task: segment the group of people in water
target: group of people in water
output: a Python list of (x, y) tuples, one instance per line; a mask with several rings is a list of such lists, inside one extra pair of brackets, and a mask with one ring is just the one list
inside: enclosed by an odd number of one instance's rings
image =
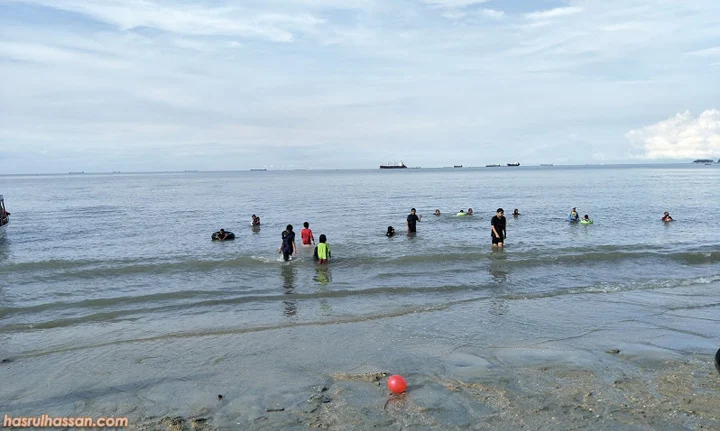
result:
[[(320, 234), (317, 245), (314, 236), (308, 222), (304, 222), (301, 232), (301, 241), (303, 246), (309, 247), (315, 245), (313, 256), (314, 260), (321, 264), (327, 264), (331, 256), (331, 250), (325, 234)], [(493, 247), (503, 248), (505, 239), (507, 235), (506, 226), (506, 221), (503, 208), (497, 208), (496, 213), (491, 219), (491, 242)], [(281, 234), (282, 241), (277, 253), (282, 255), (284, 261), (289, 261), (292, 256), (298, 254), (295, 242), (295, 235), (292, 224), (288, 224)], [(422, 220), (422, 215), (417, 214), (416, 208), (412, 208), (406, 219), (407, 234), (415, 234), (417, 230), (417, 223)], [(567, 222), (578, 222), (582, 224), (592, 224), (593, 220), (586, 214), (581, 218), (574, 206), (567, 217)], [(233, 233), (221, 229), (212, 235), (212, 239), (222, 241), (236, 238)], [(255, 228), (260, 225), (260, 218), (253, 213), (251, 224)], [(467, 212), (461, 210), (455, 216), (472, 216), (474, 211), (470, 207)], [(385, 236), (392, 237), (396, 234), (394, 226), (388, 226)], [(661, 220), (665, 222), (674, 221), (667, 210)], [(515, 208), (512, 215), (516, 218), (520, 216), (519, 210)], [(441, 216), (440, 209), (435, 209), (434, 216)]]
[[(506, 222), (503, 208), (498, 208), (495, 215), (491, 219), (491, 240), (492, 246), (502, 248), (507, 234), (506, 229)], [(413, 207), (406, 219), (407, 233), (412, 234), (416, 233), (417, 223), (422, 220), (422, 215), (418, 215)], [(567, 222), (577, 222), (581, 224), (593, 224), (593, 220), (586, 214), (581, 218), (575, 206), (567, 216)], [(461, 209), (455, 216), (469, 216), (473, 215), (473, 211), (470, 207), (467, 212)], [(394, 226), (388, 226), (385, 236), (392, 237), (396, 234)], [(666, 210), (661, 220), (666, 223), (674, 220)], [(513, 212), (513, 217), (517, 218), (521, 215), (516, 207)], [(434, 216), (441, 216), (440, 209), (435, 209)]]
[[(281, 233), (282, 241), (281, 245), (278, 250), (278, 254), (282, 254), (284, 262), (290, 260), (290, 257), (297, 254), (297, 249), (295, 243), (295, 235), (292, 224), (287, 224), (285, 231)], [(327, 264), (331, 256), (331, 250), (325, 234), (321, 234), (319, 237), (313, 253), (313, 259), (320, 264)], [(303, 246), (310, 246), (315, 245), (315, 239), (312, 231), (309, 226), (309, 222), (304, 222), (301, 232), (301, 240)]]

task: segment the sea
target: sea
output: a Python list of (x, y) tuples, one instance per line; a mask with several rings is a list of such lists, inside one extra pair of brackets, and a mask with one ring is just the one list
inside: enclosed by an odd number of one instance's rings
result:
[[(568, 166), (432, 169), (132, 173), (0, 176), (0, 188), (12, 217), (0, 247), (0, 353), (7, 358), (46, 354), (110, 343), (351, 320), (400, 315), (485, 298), (497, 299), (561, 297), (591, 292), (612, 292), (669, 288), (720, 282), (720, 165), (666, 165)], [(299, 232), (308, 221), (316, 239), (325, 233), (333, 255), (328, 265), (315, 264), (311, 247), (301, 247)], [(491, 248), (490, 219), (501, 206), (507, 215), (507, 237), (503, 251)], [(285, 263), (278, 253), (283, 229), (291, 223), (297, 235), (297, 256)], [(414, 236), (405, 233), (405, 220), (412, 207), (423, 217)], [(591, 226), (568, 223), (565, 218), (572, 207), (595, 221)], [(221, 228), (235, 233), (234, 241), (210, 241), (211, 234)], [(455, 213), (472, 207), (474, 216), (457, 217)], [(260, 228), (249, 224), (254, 213), (262, 219)], [(665, 224), (660, 217), (668, 210), (675, 221)], [(398, 235), (386, 238), (387, 226), (394, 226)]]

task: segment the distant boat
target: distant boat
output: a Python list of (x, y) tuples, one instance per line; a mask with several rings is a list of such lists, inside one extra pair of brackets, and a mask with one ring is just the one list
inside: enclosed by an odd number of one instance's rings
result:
[(487, 164), (489, 165), (485, 165), (485, 167), (501, 167), (501, 165), (499, 164)]
[(555, 165), (552, 164), (540, 164), (541, 167), (551, 167)]
[(385, 164), (379, 166), (380, 169), (406, 169), (407, 167), (401, 160), (399, 163), (395, 162), (389, 162)]
[(0, 195), (0, 241), (4, 240), (6, 233), (6, 228), (9, 223), (9, 214), (5, 208), (4, 199), (2, 195)]
[(189, 173), (194, 173), (199, 171), (197, 170), (184, 170), (184, 172)]
[(516, 163), (507, 163), (507, 166), (512, 167), (516, 167), (520, 166), (520, 163), (518, 162), (514, 162)]
[(259, 168), (255, 169), (250, 169), (250, 171), (267, 171), (267, 169), (263, 168)]
[(464, 166), (462, 165), (455, 165), (452, 167), (457, 168), (461, 168)]
[(70, 175), (74, 175), (85, 174), (85, 172), (83, 171), (73, 171), (69, 172)]

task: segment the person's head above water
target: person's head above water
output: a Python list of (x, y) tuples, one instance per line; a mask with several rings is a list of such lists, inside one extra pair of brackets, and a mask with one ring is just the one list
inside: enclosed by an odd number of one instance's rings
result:
[(519, 215), (519, 211), (516, 207), (513, 212), (513, 215)]
[(411, 212), (413, 215), (416, 211), (416, 209), (415, 208), (411, 208)]
[(461, 209), (459, 212), (460, 213), (464, 213), (464, 210)]
[(220, 233), (224, 233), (225, 232), (224, 229), (221, 228), (219, 231)]
[(293, 226), (290, 224), (288, 224), (286, 228), (287, 231), (292, 232), (293, 230)]
[(498, 208), (496, 211), (496, 213), (500, 216), (501, 216), (505, 213), (504, 212), (503, 208)]
[(587, 214), (582, 217), (585, 219), (589, 219), (589, 217)]
[(472, 215), (473, 211), (472, 208), (469, 208), (467, 212), (468, 215)]
[(319, 241), (320, 243), (324, 243), (328, 240), (327, 239), (325, 234), (321, 234), (319, 237)]
[(664, 212), (664, 216), (669, 216), (669, 212), (665, 211), (667, 212)]
[(440, 210), (438, 209), (435, 210), (435, 215), (438, 216), (441, 214)]
[(309, 228), (309, 222), (304, 222), (303, 224), (304, 228)]

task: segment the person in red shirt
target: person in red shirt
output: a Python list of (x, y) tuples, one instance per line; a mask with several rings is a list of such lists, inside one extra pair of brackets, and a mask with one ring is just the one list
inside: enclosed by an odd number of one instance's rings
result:
[(309, 223), (304, 221), (304, 225), (303, 223), (304, 228), (301, 232), (301, 236), (302, 244), (307, 246), (315, 244), (315, 240), (311, 229), (309, 229)]

